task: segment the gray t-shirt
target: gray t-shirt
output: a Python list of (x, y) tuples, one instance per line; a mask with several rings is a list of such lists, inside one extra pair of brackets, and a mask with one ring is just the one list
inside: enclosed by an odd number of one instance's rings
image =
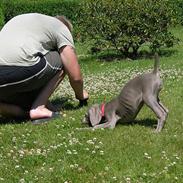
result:
[(70, 46), (74, 47), (74, 44), (72, 36), (68, 28), (60, 21), (54, 17), (36, 13), (31, 13), (29, 14), (19, 15), (15, 17), (5, 24), (5, 25), (0, 32), (0, 65), (23, 66), (30, 66), (36, 64), (40, 58), (36, 54), (39, 52), (44, 55), (52, 50), (58, 50), (62, 47), (66, 45), (70, 45)]

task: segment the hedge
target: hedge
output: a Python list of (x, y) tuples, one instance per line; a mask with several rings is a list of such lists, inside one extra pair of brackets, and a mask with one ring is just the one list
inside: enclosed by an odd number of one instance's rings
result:
[(183, 0), (169, 0), (169, 2), (172, 7), (172, 8), (177, 15), (177, 20), (178, 18), (179, 23), (183, 25)]
[(169, 31), (169, 28), (177, 17), (175, 15), (175, 10), (181, 14), (180, 11), (183, 0), (174, 0), (179, 3), (178, 6), (170, 0), (119, 0), (111, 1), (113, 0), (40, 0), (1, 0), (0, 9), (0, 28), (3, 23), (8, 21), (13, 17), (20, 14), (35, 12), (46, 14), (51, 16), (60, 15), (64, 15), (70, 19), (73, 23), (75, 40), (78, 38), (85, 39), (91, 38), (94, 42), (94, 48), (99, 46), (99, 50), (105, 48), (114, 48), (127, 56), (131, 55), (136, 56), (139, 49), (142, 45), (147, 43), (152, 50), (154, 50), (163, 46), (171, 47), (177, 41)]
[(1, 0), (4, 13), (4, 21), (6, 22), (12, 18), (13, 17), (20, 14), (27, 13), (35, 12), (40, 13), (46, 14), (52, 16), (60, 15), (64, 15), (74, 22), (76, 21), (75, 16), (75, 15), (77, 12), (79, 4), (78, 1), (74, 0)]
[(122, 0), (124, 1), (118, 0), (113, 1), (109, 0), (88, 0), (83, 2), (81, 6), (81, 12), (82, 12), (78, 18), (80, 21), (81, 28), (80, 26), (81, 37), (85, 38), (89, 37), (94, 40), (94, 47), (96, 47), (96, 50), (100, 50), (104, 48), (113, 48), (117, 50), (123, 54), (129, 57), (136, 57), (139, 49), (142, 45), (147, 44), (152, 51), (154, 51), (162, 47), (170, 47), (174, 45), (177, 41), (170, 31), (169, 27), (175, 23), (176, 17), (173, 10), (171, 4), (166, 0)]
[(4, 16), (2, 7), (0, 5), (0, 30), (1, 28), (4, 24)]

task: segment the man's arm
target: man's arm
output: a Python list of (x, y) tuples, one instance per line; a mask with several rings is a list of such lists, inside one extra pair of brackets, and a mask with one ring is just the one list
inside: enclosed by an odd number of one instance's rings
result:
[(80, 68), (76, 54), (74, 49), (70, 46), (64, 46), (64, 47), (60, 49), (60, 53), (61, 59), (63, 63), (64, 67), (65, 70), (68, 75), (70, 82), (71, 85), (75, 93), (76, 98), (79, 100), (83, 100), (88, 99), (88, 93), (84, 90), (83, 89), (83, 80)]

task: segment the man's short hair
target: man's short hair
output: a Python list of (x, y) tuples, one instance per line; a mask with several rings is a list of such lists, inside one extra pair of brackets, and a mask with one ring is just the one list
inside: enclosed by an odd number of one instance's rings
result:
[(71, 33), (73, 29), (72, 22), (71, 24), (70, 20), (68, 20), (65, 16), (61, 15), (62, 16), (57, 15), (57, 16), (54, 17), (56, 18), (66, 25), (67, 27), (70, 31)]

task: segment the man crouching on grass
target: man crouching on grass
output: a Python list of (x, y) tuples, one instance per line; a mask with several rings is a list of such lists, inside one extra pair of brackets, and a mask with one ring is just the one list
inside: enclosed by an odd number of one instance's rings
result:
[(71, 34), (72, 26), (70, 22), (63, 16), (53, 17), (36, 13), (31, 13), (29, 14), (23, 14), (15, 17), (5, 24), (0, 33), (0, 113), (2, 116), (15, 117), (23, 117), (28, 115), (33, 122), (40, 122), (49, 120), (56, 116), (56, 113), (47, 108), (48, 100), (51, 95), (67, 73), (70, 83), (75, 93), (76, 98), (81, 101), (88, 99), (88, 93), (83, 88), (83, 80), (80, 68), (74, 48), (73, 38)]

